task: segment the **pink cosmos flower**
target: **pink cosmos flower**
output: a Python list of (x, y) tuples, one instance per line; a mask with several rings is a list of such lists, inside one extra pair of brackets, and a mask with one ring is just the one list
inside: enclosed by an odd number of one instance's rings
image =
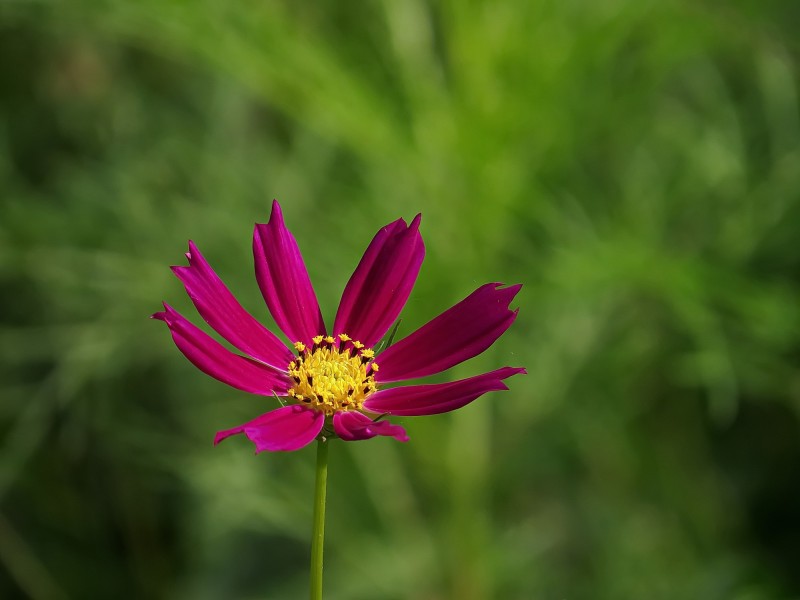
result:
[(164, 302), (165, 310), (151, 316), (166, 323), (178, 348), (198, 369), (233, 387), (258, 395), (284, 397), (289, 403), (241, 425), (215, 434), (214, 444), (234, 434), (244, 433), (256, 446), (256, 451), (291, 451), (303, 448), (323, 432), (351, 442), (386, 435), (407, 442), (405, 428), (378, 417), (431, 415), (456, 410), (489, 391), (508, 390), (502, 380), (526, 370), (509, 366), (455, 382), (384, 388), (386, 384), (434, 375), (483, 352), (510, 327), (518, 312), (508, 308), (521, 286), (502, 287), (499, 283), (488, 283), (419, 329), (376, 355), (374, 348), (397, 319), (410, 294), (424, 258), (424, 246), (419, 230), (420, 214), (409, 225), (401, 218), (378, 231), (346, 286), (331, 331), (327, 329), (297, 243), (284, 224), (280, 205), (274, 200), (269, 223), (255, 225), (253, 245), (256, 277), (267, 305), (280, 330), (293, 342), (293, 350), (244, 310), (190, 240), (187, 266), (172, 267), (201, 316), (215, 331), (244, 355), (231, 352)]

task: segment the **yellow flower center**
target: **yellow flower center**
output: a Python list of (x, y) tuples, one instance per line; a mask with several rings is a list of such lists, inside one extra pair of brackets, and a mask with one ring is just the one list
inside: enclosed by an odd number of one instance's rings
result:
[(339, 334), (338, 338), (318, 336), (313, 339), (313, 346), (309, 348), (301, 342), (296, 342), (294, 346), (298, 352), (298, 357), (289, 364), (288, 373), (295, 385), (287, 393), (297, 401), (324, 412), (328, 417), (339, 411), (356, 410), (361, 408), (365, 399), (377, 389), (373, 376), (378, 370), (378, 365), (373, 362), (374, 352), (345, 334)]

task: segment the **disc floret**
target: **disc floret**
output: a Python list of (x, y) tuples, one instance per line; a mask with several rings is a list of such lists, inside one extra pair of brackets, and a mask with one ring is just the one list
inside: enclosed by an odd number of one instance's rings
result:
[(299, 402), (321, 411), (330, 416), (337, 412), (361, 409), (366, 398), (377, 390), (373, 375), (378, 371), (378, 366), (374, 361), (374, 351), (343, 333), (336, 336), (317, 336), (313, 338), (313, 344), (310, 348), (301, 342), (296, 342), (294, 346), (299, 356), (289, 364), (288, 373), (294, 384), (288, 391), (288, 395)]

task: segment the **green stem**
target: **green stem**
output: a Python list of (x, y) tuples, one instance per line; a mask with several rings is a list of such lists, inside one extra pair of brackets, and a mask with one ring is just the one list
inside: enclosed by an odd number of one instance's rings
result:
[(326, 496), (328, 452), (328, 442), (322, 438), (317, 441), (317, 454), (314, 501), (312, 542), (311, 553), (310, 590), (310, 600), (322, 600), (322, 579)]

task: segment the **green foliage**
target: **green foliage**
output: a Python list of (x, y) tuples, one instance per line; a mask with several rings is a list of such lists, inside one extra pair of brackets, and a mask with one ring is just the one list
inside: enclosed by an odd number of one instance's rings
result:
[(453, 414), (404, 421), (413, 441), (377, 440), (331, 447), (325, 596), (334, 599), (764, 599), (800, 596), (800, 369), (800, 196), (799, 13), (795, 2), (478, 1), (274, 2), (206, 0), (11, 0), (0, 4), (0, 493), (0, 596), (7, 598), (292, 598), (305, 596), (314, 450), (255, 457), (243, 438), (211, 448), (212, 434), (274, 407), (275, 400), (238, 393), (196, 371), (176, 352), (163, 325), (146, 320), (163, 299), (195, 315), (167, 265), (181, 263), (186, 240), (192, 238), (247, 308), (271, 325), (252, 274), (251, 224), (267, 219), (270, 199), (277, 196), (299, 241), (327, 318), (332, 318), (341, 289), (377, 227), (421, 211), (428, 257), (397, 334), (400, 338), (486, 281), (523, 282), (518, 322), (489, 352), (448, 374), (459, 378), (507, 364), (526, 366), (531, 374)]

